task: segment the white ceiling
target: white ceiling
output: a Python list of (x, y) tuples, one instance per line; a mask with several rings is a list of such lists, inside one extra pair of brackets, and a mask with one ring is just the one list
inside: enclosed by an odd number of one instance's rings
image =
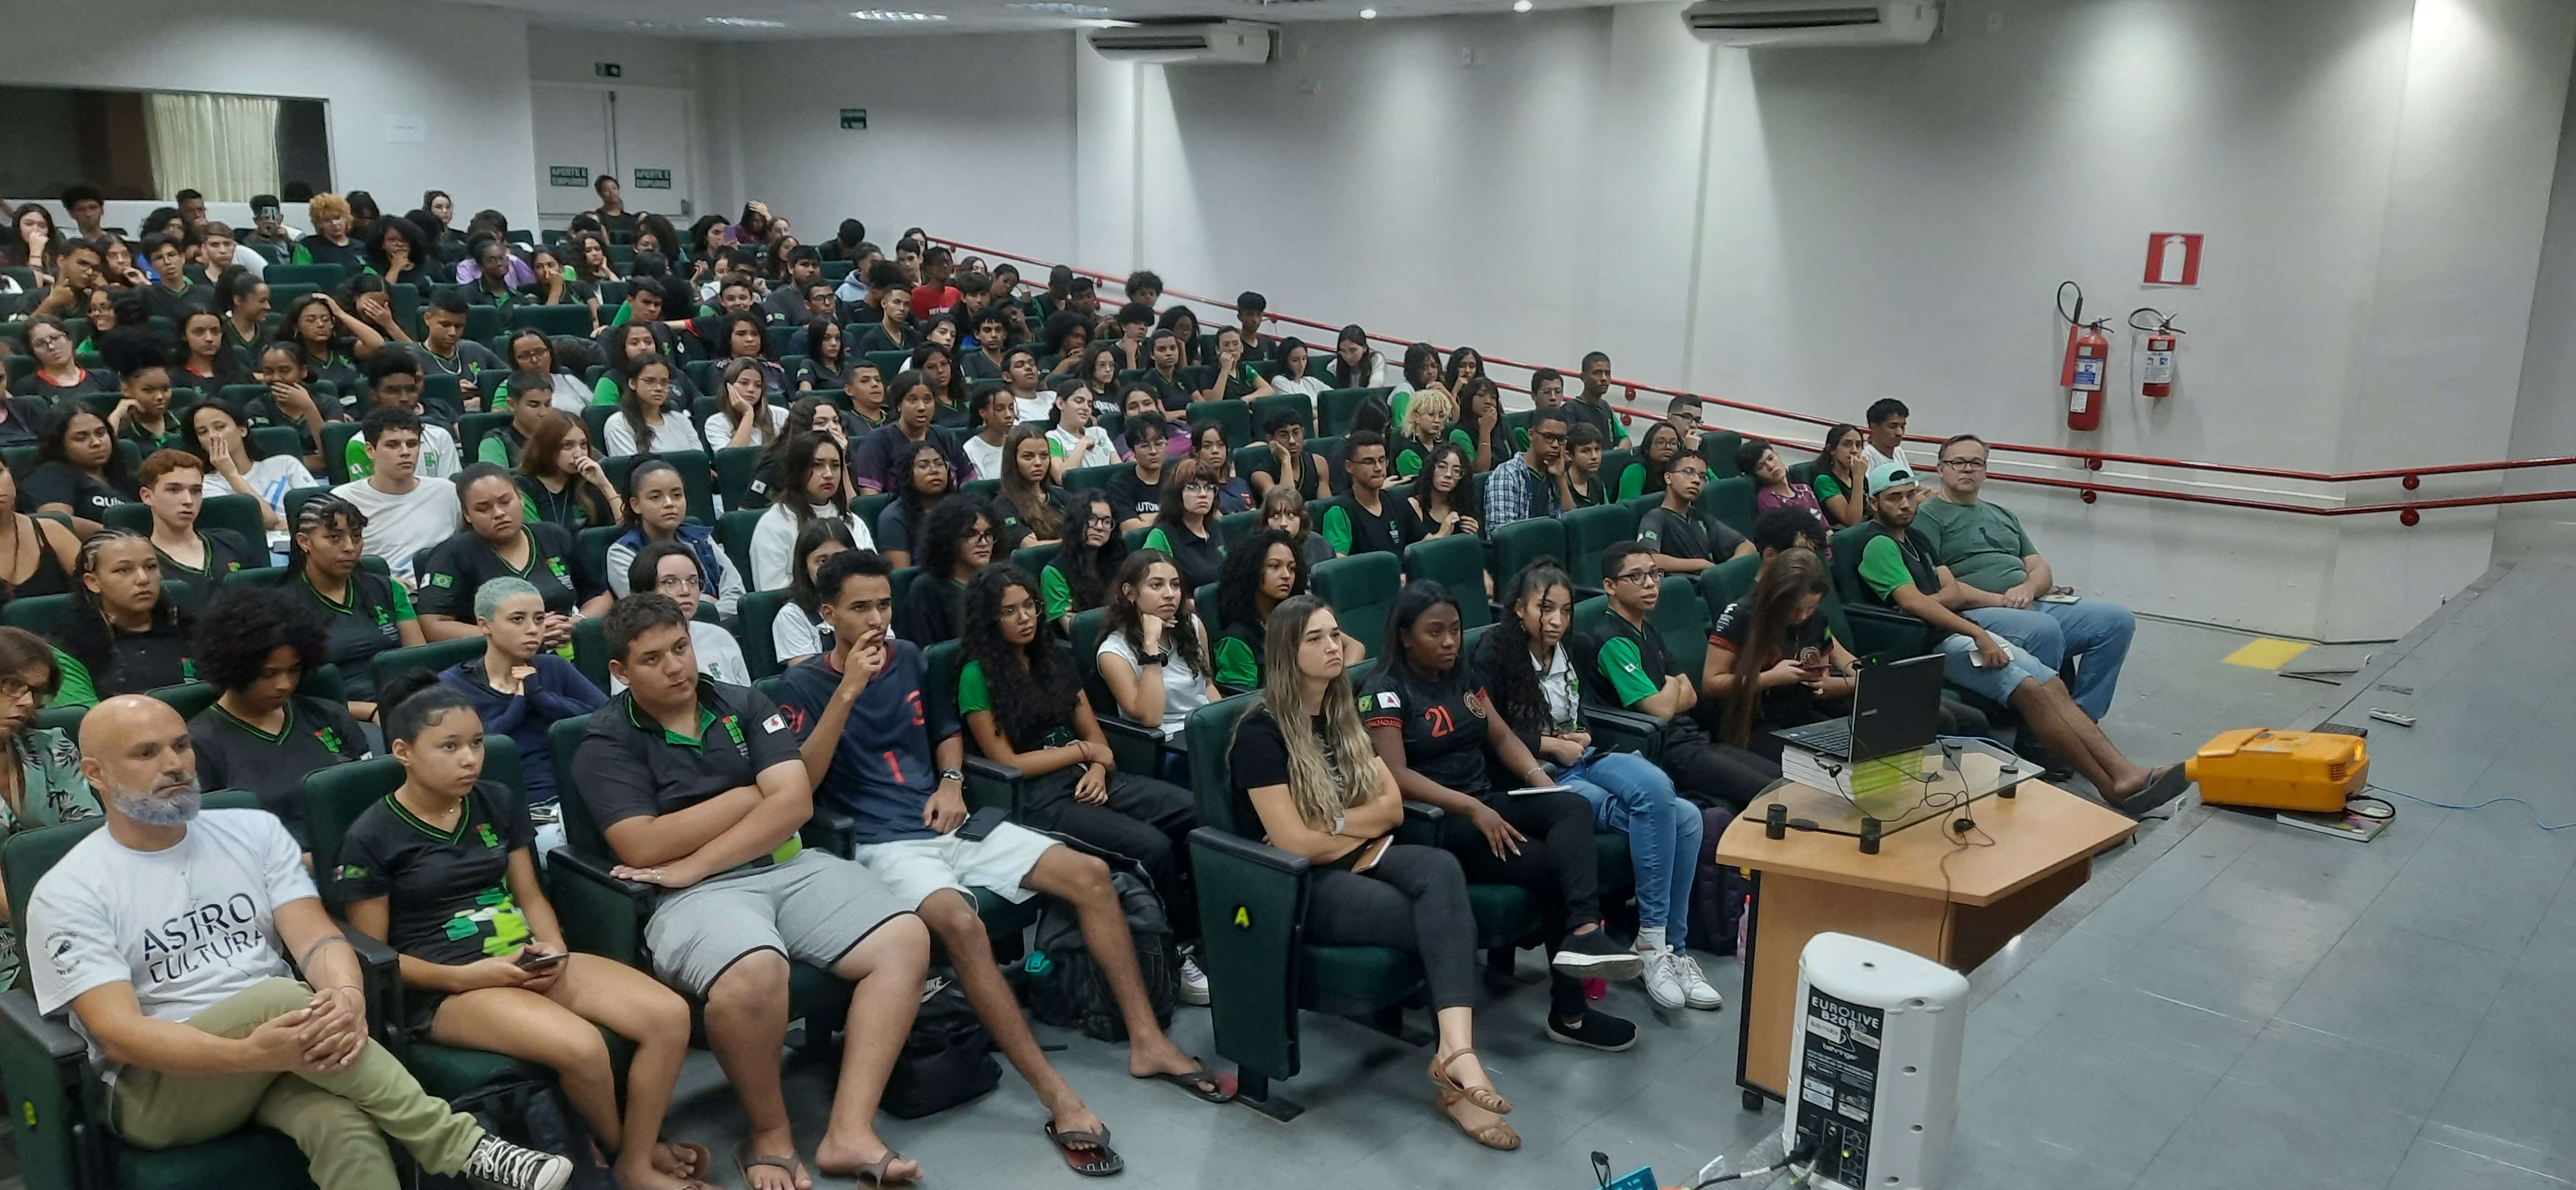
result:
[[(1382, 19), (1437, 15), (1510, 14), (1513, 0), (981, 0), (509, 0), (471, 0), (536, 14), (547, 26), (607, 30), (673, 38), (747, 40), (1068, 29), (1114, 20), (1189, 17), (1222, 17), (1265, 21), (1358, 20), (1362, 9), (1374, 8)], [(1591, 7), (1620, 0), (1532, 0), (1537, 10)], [(932, 19), (857, 19), (854, 10), (909, 14)]]

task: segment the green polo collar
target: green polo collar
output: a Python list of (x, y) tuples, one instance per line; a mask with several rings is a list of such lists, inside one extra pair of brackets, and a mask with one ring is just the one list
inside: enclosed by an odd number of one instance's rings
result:
[[(659, 730), (662, 743), (687, 748), (694, 752), (702, 752), (704, 740), (709, 730), (722, 721), (729, 721), (734, 717), (730, 714), (721, 715), (707, 704), (715, 683), (711, 679), (701, 674), (697, 680), (699, 719), (696, 736), (692, 737), (675, 732), (643, 714), (631, 691), (626, 698), (630, 724), (639, 730), (649, 733)], [(737, 724), (733, 729), (736, 743), (740, 743), (740, 729)]]

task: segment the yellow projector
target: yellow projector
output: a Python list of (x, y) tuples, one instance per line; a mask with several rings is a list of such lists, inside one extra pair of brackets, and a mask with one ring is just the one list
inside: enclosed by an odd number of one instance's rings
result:
[(2202, 746), (2186, 763), (2186, 773), (2197, 783), (2203, 803), (2319, 813), (2342, 812), (2347, 798), (2365, 788), (2369, 764), (2363, 739), (2349, 735), (2247, 728), (2223, 732)]

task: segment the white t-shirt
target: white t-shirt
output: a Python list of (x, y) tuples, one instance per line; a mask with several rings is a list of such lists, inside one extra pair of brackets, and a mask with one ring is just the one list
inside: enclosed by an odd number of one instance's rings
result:
[(1910, 471), (1918, 469), (1911, 459), (1905, 446), (1901, 442), (1892, 455), (1880, 452), (1873, 443), (1864, 439), (1864, 456), (1867, 469), (1872, 469), (1891, 461), (1903, 462)]
[[(689, 625), (693, 654), (700, 674), (726, 684), (748, 686), (752, 683), (746, 660), (736, 640), (718, 624), (692, 619)], [(624, 691), (627, 685), (612, 673), (609, 694), (613, 696)]]
[(1057, 404), (1057, 397), (1052, 393), (1042, 389), (1033, 395), (1024, 397), (1014, 395), (1016, 419), (1021, 422), (1045, 422), (1051, 419)]
[(1283, 376), (1275, 376), (1269, 379), (1273, 389), (1280, 394), (1294, 394), (1318, 397), (1329, 388), (1328, 382), (1316, 372), (1310, 359), (1309, 370), (1307, 376), (1297, 379), (1289, 379)]
[[(1190, 668), (1178, 651), (1170, 648), (1168, 635), (1165, 650), (1172, 653), (1163, 666), (1164, 704), (1160, 731), (1165, 738), (1176, 738), (1182, 730), (1190, 713), (1209, 702), (1209, 687), (1205, 678)], [(1097, 650), (1099, 656), (1115, 656), (1126, 662), (1132, 670), (1142, 672), (1135, 651), (1120, 632), (1106, 632)], [(1203, 639), (1201, 653), (1206, 656)]]
[[(244, 473), (252, 492), (262, 503), (283, 511), (285, 493), (293, 488), (319, 486), (319, 482), (296, 456), (281, 454), (258, 460)], [(219, 471), (207, 470), (201, 491), (208, 498), (235, 493), (230, 483)], [(282, 546), (291, 536), (285, 529), (268, 533), (268, 542), (272, 548)]]
[[(201, 812), (178, 844), (160, 851), (130, 850), (102, 827), (77, 844), (36, 884), (23, 924), (31, 953), (27, 966), (41, 1013), (57, 1013), (85, 992), (120, 981), (130, 983), (145, 1017), (182, 1023), (266, 978), (293, 978), (276, 936), (274, 917), (277, 906), (317, 896), (298, 845), (274, 815), (259, 809), (220, 809)], [(93, 1040), (90, 1054), (112, 1081), (116, 1072)]]
[(773, 621), (772, 634), (777, 661), (783, 665), (793, 659), (829, 652), (834, 646), (834, 637), (829, 625), (823, 623), (791, 601), (782, 605)]
[(973, 472), (970, 480), (997, 480), (1002, 477), (1003, 462), (1001, 443), (986, 443), (981, 434), (965, 437), (964, 451)]
[[(455, 439), (446, 429), (435, 424), (423, 423), (420, 433), (420, 449), (414, 475), (424, 480), (451, 478), (461, 472), (463, 466)], [(353, 436), (343, 450), (349, 473), (354, 479), (362, 479), (373, 473), (373, 463), (362, 438)]]
[[(774, 504), (756, 523), (750, 551), (752, 569), (751, 590), (779, 590), (788, 584), (794, 544), (800, 525), (794, 513), (786, 505)], [(844, 517), (840, 509), (829, 504), (809, 505), (809, 519), (815, 517), (845, 520), (858, 550), (874, 550), (875, 546), (869, 527), (859, 518)]]
[[(660, 426), (652, 427), (651, 451), (658, 454), (705, 449), (695, 427), (685, 415), (675, 410), (666, 410)], [(620, 457), (641, 453), (628, 418), (622, 411), (606, 417), (604, 436), (606, 457)]]
[(1104, 429), (1095, 425), (1087, 427), (1083, 436), (1078, 438), (1062, 428), (1051, 429), (1047, 433), (1053, 457), (1068, 459), (1068, 468), (1077, 468), (1112, 465), (1120, 461), (1117, 450)]
[(1573, 683), (1573, 671), (1567, 650), (1561, 643), (1555, 649), (1547, 667), (1540, 672), (1540, 680), (1552, 724), (1560, 725), (1576, 721), (1578, 714), (1578, 695)]
[[(756, 419), (746, 445), (766, 447), (784, 428), (785, 410), (763, 400), (761, 407), (769, 415), (763, 419)], [(728, 410), (720, 409), (708, 417), (703, 426), (705, 446), (710, 452), (728, 448), (735, 427)]]
[(567, 372), (552, 373), (553, 385), (550, 400), (551, 407), (571, 414), (578, 418), (595, 400), (595, 391), (577, 376)]
[(413, 580), (413, 555), (437, 545), (459, 531), (461, 508), (454, 482), (441, 479), (419, 479), (410, 492), (398, 495), (377, 490), (370, 480), (355, 480), (332, 489), (333, 493), (357, 506), (369, 518), (364, 534), (364, 553), (385, 559), (393, 576), (409, 586)]

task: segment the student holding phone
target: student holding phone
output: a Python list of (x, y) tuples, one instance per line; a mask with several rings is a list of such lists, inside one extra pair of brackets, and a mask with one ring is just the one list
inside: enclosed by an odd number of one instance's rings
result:
[[(1562, 936), (1550, 949), (1553, 981), (1546, 1035), (1553, 1041), (1614, 1052), (1635, 1044), (1633, 1023), (1588, 1009), (1581, 982), (1585, 978), (1634, 979), (1644, 970), (1641, 955), (1614, 942), (1602, 927), (1592, 807), (1581, 795), (1555, 784), (1519, 735), (1491, 708), (1486, 678), (1461, 660), (1461, 618), (1457, 600), (1438, 582), (1416, 581), (1400, 591), (1389, 614), (1386, 656), (1361, 691), (1360, 712), (1372, 743), (1404, 796), (1445, 811), (1438, 825), (1439, 844), (1456, 857), (1470, 883), (1516, 884), (1540, 900), (1550, 921), (1561, 920)], [(1495, 790), (1486, 771), (1489, 750), (1525, 788)]]
[[(416, 1037), (452, 1046), (496, 1052), (553, 1067), (569, 1100), (613, 1158), (621, 1187), (675, 1190), (710, 1172), (711, 1156), (701, 1145), (659, 1142), (659, 1133), (688, 1042), (691, 1018), (685, 1000), (650, 976), (608, 958), (570, 954), (533, 863), (531, 821), (520, 795), (498, 782), (481, 780), (485, 731), (471, 701), (425, 673), (385, 690), (380, 706), (389, 750), (407, 771), (404, 785), (361, 813), (351, 826), (332, 870), (352, 926), (395, 947), (406, 986), (404, 1028)], [(635, 1043), (622, 1112), (608, 1050), (594, 1025), (604, 1026)]]

